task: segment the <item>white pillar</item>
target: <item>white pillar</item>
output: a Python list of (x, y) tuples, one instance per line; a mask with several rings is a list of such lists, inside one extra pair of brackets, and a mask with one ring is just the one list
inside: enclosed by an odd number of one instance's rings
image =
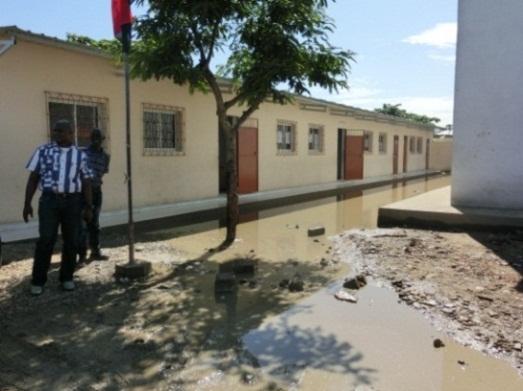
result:
[(458, 206), (511, 209), (523, 209), (523, 0), (460, 0), (456, 74), (454, 130), (454, 150), (452, 192), (452, 205)]

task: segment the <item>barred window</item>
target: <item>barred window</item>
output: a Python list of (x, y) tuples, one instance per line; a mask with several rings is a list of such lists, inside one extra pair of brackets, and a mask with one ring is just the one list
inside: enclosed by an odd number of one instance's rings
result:
[(87, 147), (90, 143), (91, 132), (93, 128), (99, 128), (104, 132), (107, 140), (107, 100), (105, 99), (76, 95), (48, 92), (46, 93), (48, 108), (49, 127), (50, 135), (55, 123), (60, 120), (68, 120), (73, 128), (75, 139), (75, 144), (80, 147)]
[(323, 148), (324, 128), (323, 126), (313, 125), (312, 124), (309, 128), (309, 151), (314, 152), (323, 152)]
[(144, 104), (143, 113), (144, 147), (144, 153), (151, 155), (160, 155), (171, 154), (183, 151), (182, 125), (183, 123), (183, 110), (177, 108), (166, 106), (159, 106)]
[(367, 152), (371, 153), (373, 150), (373, 133), (370, 131), (364, 131), (364, 141), (363, 139), (364, 145), (364, 151)]
[(387, 153), (387, 134), (385, 133), (380, 133), (379, 136), (379, 151), (382, 155), (383, 154)]
[(422, 154), (423, 152), (423, 139), (420, 137), (418, 137), (417, 140), (417, 153)]
[(296, 127), (294, 123), (286, 122), (279, 122), (277, 126), (277, 147), (278, 151), (285, 152), (292, 152), (296, 151), (296, 137), (295, 133), (296, 131)]

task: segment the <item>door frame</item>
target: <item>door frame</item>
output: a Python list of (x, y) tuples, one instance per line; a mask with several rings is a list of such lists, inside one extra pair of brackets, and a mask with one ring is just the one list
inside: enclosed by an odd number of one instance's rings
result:
[(408, 164), (408, 160), (409, 142), (409, 138), (408, 136), (404, 136), (403, 151), (403, 173), (407, 173)]
[(397, 175), (399, 171), (399, 136), (394, 134), (393, 139), (393, 155), (392, 153), (393, 161), (393, 175)]

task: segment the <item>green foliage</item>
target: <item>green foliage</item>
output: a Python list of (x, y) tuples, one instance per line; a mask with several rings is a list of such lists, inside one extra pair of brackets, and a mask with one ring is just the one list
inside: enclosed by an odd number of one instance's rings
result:
[[(353, 56), (352, 52), (333, 47), (328, 41), (328, 35), (334, 28), (332, 21), (325, 15), (328, 0), (205, 0), (137, 0), (137, 4), (146, 4), (150, 7), (147, 15), (138, 20), (135, 26), (139, 40), (134, 46), (132, 55), (133, 73), (144, 79), (170, 79), (179, 84), (189, 84), (191, 88), (206, 91), (210, 88), (217, 97), (218, 111), (226, 110), (236, 104), (245, 104), (248, 108), (256, 107), (268, 97), (283, 104), (290, 99), (289, 95), (281, 91), (282, 85), (293, 93), (302, 94), (307, 93), (310, 86), (318, 86), (334, 91), (347, 86), (346, 80)], [(235, 98), (228, 102), (220, 102), (221, 98), (216, 89), (216, 80), (220, 77), (228, 78), (234, 85)], [(211, 63), (217, 51), (224, 51), (229, 54), (226, 64), (220, 67), (218, 72), (213, 72)]]
[(383, 104), (382, 108), (375, 109), (375, 111), (384, 114), (394, 116), (420, 123), (426, 124), (430, 124), (432, 125), (440, 122), (440, 119), (436, 117), (429, 117), (425, 115), (421, 115), (413, 113), (408, 112), (405, 110), (400, 108), (401, 104), (394, 104), (396, 105), (388, 104)]
[(121, 53), (122, 49), (121, 42), (115, 39), (111, 40), (104, 39), (100, 40), (96, 40), (85, 36), (69, 33), (67, 33), (67, 38), (66, 38), (68, 42), (86, 46), (92, 48), (96, 49), (115, 55)]

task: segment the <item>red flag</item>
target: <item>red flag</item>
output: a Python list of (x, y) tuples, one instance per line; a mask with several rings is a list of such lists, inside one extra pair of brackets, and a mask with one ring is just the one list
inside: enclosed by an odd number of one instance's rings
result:
[(132, 17), (130, 4), (131, 0), (112, 0), (112, 13), (114, 34), (116, 38), (121, 39), (123, 38), (122, 26), (129, 25), (132, 23)]

